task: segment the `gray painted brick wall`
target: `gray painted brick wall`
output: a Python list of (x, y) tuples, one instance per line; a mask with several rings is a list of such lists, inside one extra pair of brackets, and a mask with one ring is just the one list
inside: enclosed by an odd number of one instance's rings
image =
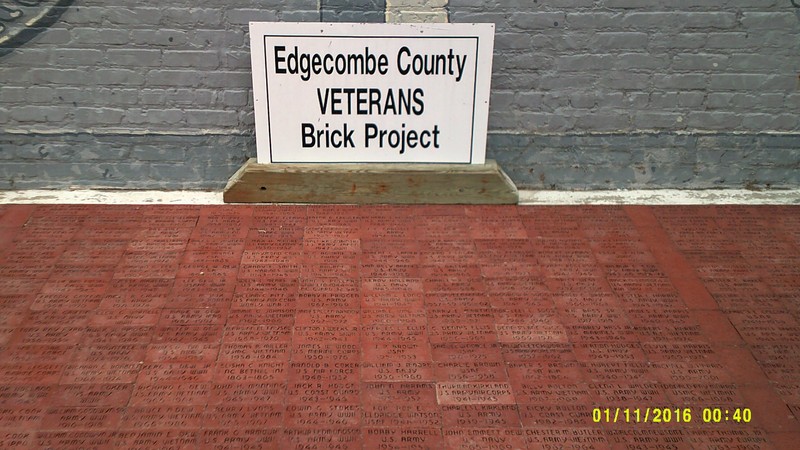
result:
[(142, 189), (218, 189), (224, 186), (227, 179), (250, 157), (255, 154), (255, 141), (252, 135), (230, 134), (182, 135), (174, 134), (66, 133), (51, 134), (39, 133), (26, 133), (22, 134), (0, 133), (0, 178), (5, 184), (4, 189), (96, 187)]
[(386, 0), (320, 0), (321, 22), (358, 22), (381, 23), (385, 22), (385, 16)]
[[(800, 162), (800, 11), (785, 0), (451, 0), (446, 5), (451, 22), (492, 22), (497, 24), (488, 154), (498, 160), (520, 186), (540, 188), (591, 189), (635, 187), (684, 187), (799, 186)], [(0, 60), (0, 188), (87, 186), (143, 188), (219, 188), (247, 157), (255, 155), (247, 21), (383, 21), (385, 0), (212, 0), (201, 3), (179, 0), (164, 5), (132, 0), (76, 0), (52, 26)]]
[(252, 133), (252, 109), (249, 49), (247, 23), (252, 20), (320, 21), (317, 0), (259, 0), (207, 1), (198, 7), (196, 2), (180, 1), (170, 2), (166, 8), (148, 2), (77, 0), (47, 32), (61, 31), (61, 39), (49, 39), (43, 34), (0, 59), (0, 117), (5, 117), (0, 126), (5, 130), (93, 132), (121, 131), (131, 133), (157, 132), (186, 134), (193, 133)]
[(630, 0), (563, 1), (553, 0), (523, 1), (500, 0), (496, 1), (449, 0), (451, 22), (494, 22), (497, 26), (490, 124), (491, 131), (511, 133), (662, 132), (800, 132), (800, 39), (800, 15), (789, 0), (758, 1), (722, 0), (667, 0), (658, 2)]
[(449, 0), (450, 22), (492, 22), (497, 25), (490, 113), (489, 155), (497, 158), (519, 185), (536, 188), (585, 189), (663, 187), (793, 187), (800, 183), (800, 11), (787, 0), (667, 0), (656, 2), (641, 0)]

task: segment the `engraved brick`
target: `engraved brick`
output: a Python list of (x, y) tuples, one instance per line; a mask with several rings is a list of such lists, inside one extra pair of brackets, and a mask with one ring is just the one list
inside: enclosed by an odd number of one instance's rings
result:
[(361, 320), (362, 326), (379, 325), (424, 325), (428, 322), (425, 312), (422, 308), (422, 296), (418, 297), (420, 302), (418, 307), (411, 306), (407, 308), (405, 307), (399, 308), (387, 306), (365, 308), (361, 310)]
[(667, 361), (653, 363), (653, 373), (660, 381), (668, 383), (692, 383), (705, 382), (713, 384), (722, 384), (731, 382), (732, 378), (730, 374), (723, 365), (715, 362), (682, 362)]
[(212, 362), (217, 361), (220, 346), (217, 344), (188, 342), (190, 343), (170, 343), (152, 344), (148, 346), (144, 360), (148, 362)]
[(516, 381), (512, 383), (516, 400), (520, 404), (592, 404), (595, 398), (593, 391), (586, 385), (536, 383), (534, 379), (524, 381)]
[(571, 428), (562, 428), (564, 427), (552, 428), (526, 428), (524, 431), (524, 443), (530, 447), (539, 447), (551, 445), (586, 446), (590, 446), (600, 448), (607, 446), (608, 442), (602, 429), (593, 427)]
[(279, 446), (282, 435), (280, 428), (246, 428), (242, 429), (214, 428), (210, 429), (206, 428), (200, 434), (199, 442), (205, 447), (216, 448), (232, 445), (240, 446), (243, 448), (267, 448)]
[(385, 343), (371, 343), (362, 347), (363, 357), (365, 361), (373, 361), (377, 362), (390, 361), (431, 361), (430, 346), (424, 342), (387, 342)]
[(574, 361), (517, 361), (507, 363), (508, 378), (512, 380), (526, 380), (535, 379), (543, 382), (562, 383), (574, 382), (578, 383), (586, 380), (582, 364)]
[(0, 407), (13, 407), (17, 406), (22, 407), (32, 407), (41, 406), (48, 401), (55, 387), (51, 385), (10, 385), (2, 384), (0, 387)]
[(279, 448), (293, 448), (314, 445), (323, 448), (328, 448), (335, 447), (348, 450), (354, 450), (362, 448), (362, 442), (360, 428), (314, 428), (286, 427)]
[(127, 430), (115, 431), (113, 444), (115, 448), (133, 448), (140, 445), (146, 445), (155, 448), (178, 448), (191, 447), (195, 446), (198, 442), (197, 432), (190, 430)]
[(38, 425), (46, 412), (42, 407), (22, 406), (8, 407), (0, 407), (0, 429), (19, 430), (23, 430), (27, 428), (32, 428)]
[(592, 412), (589, 406), (578, 404), (519, 404), (519, 414), (523, 427), (561, 427), (565, 426), (582, 427), (592, 426), (594, 423), (592, 417)]
[(277, 308), (275, 309), (242, 309), (232, 310), (228, 313), (228, 317), (226, 323), (227, 326), (250, 326), (254, 325), (258, 326), (262, 325), (279, 326), (292, 325), (294, 321), (295, 308)]
[(158, 309), (122, 309), (117, 308), (113, 309), (104, 309), (96, 310), (90, 321), (90, 325), (100, 327), (123, 326), (149, 326), (157, 324), (161, 311)]
[(511, 387), (508, 383), (483, 383), (475, 382), (463, 383), (441, 382), (436, 385), (438, 403), (443, 405), (454, 404), (511, 404), (515, 403), (514, 396)]
[(340, 426), (344, 427), (360, 426), (362, 412), (361, 405), (355, 404), (330, 403), (316, 404), (292, 403), (286, 406), (285, 413), (285, 425), (293, 427), (319, 427), (324, 428)]
[(159, 326), (155, 331), (153, 337), (153, 342), (158, 343), (208, 343), (219, 342), (223, 333), (223, 329), (222, 325), (193, 325), (189, 326), (177, 325), (172, 325), (168, 326)]
[[(553, 301), (560, 309), (601, 307), (605, 308), (621, 306), (621, 303), (618, 296), (611, 293), (603, 292), (586, 293), (580, 292), (557, 291), (557, 294), (553, 296)], [(680, 302), (679, 298), (675, 295), (675, 301)]]
[(25, 363), (21, 364), (6, 364), (0, 365), (0, 379), (4, 385), (29, 385), (52, 384), (58, 382), (64, 370), (64, 364), (38, 363)]
[(691, 429), (685, 432), (688, 436), (688, 441), (695, 446), (704, 446), (706, 447), (722, 443), (731, 446), (746, 445), (752, 448), (761, 449), (766, 449), (770, 447), (769, 441), (766, 433), (762, 429), (756, 428), (732, 429), (725, 429), (706, 427)]
[(286, 395), (286, 386), (283, 380), (276, 382), (258, 382), (246, 383), (232, 382), (212, 383), (211, 396), (208, 401), (209, 405), (226, 404), (258, 404), (269, 403), (282, 404)]
[(361, 379), (364, 381), (433, 381), (435, 378), (433, 364), (428, 361), (392, 361), (368, 362), (361, 363)]
[(364, 383), (362, 387), (363, 394), (362, 396), (364, 404), (388, 404), (405, 403), (431, 405), (436, 405), (436, 392), (434, 383), (424, 383), (402, 382), (398, 383), (384, 382), (375, 382), (371, 383)]
[(697, 406), (702, 408), (710, 404), (719, 405), (743, 405), (743, 400), (740, 391), (734, 384), (713, 384), (687, 383), (685, 384), (673, 384), (659, 385), (676, 405)]
[(575, 355), (573, 352), (573, 345), (569, 343), (549, 342), (523, 342), (519, 343), (502, 343), (503, 358), (507, 361), (548, 360), (575, 360)]
[(219, 361), (288, 361), (290, 348), (288, 343), (260, 343), (252, 342), (250, 343), (231, 343), (223, 344), (219, 352)]
[(435, 375), (437, 380), (466, 382), (467, 381), (502, 381), (508, 378), (506, 374), (505, 366), (503, 362), (495, 361), (473, 361), (441, 362), (435, 362)]
[(479, 405), (468, 404), (464, 405), (442, 405), (443, 425), (444, 428), (509, 428), (518, 427), (520, 423), (520, 414), (519, 416), (517, 405), (508, 404), (494, 405)]
[(337, 309), (329, 308), (327, 309), (300, 309), (296, 311), (295, 318), (295, 325), (311, 326), (315, 325), (358, 326), (360, 317), (358, 309)]
[(126, 384), (68, 385), (62, 384), (58, 388), (53, 395), (51, 402), (55, 405), (64, 406), (87, 407), (94, 407), (123, 406), (127, 405), (129, 399), (132, 391), (132, 385)]
[(561, 324), (554, 324), (513, 325), (497, 324), (497, 335), (498, 341), (504, 343), (527, 342), (568, 342), (567, 331)]
[(429, 324), (430, 341), (433, 343), (454, 342), (497, 342), (499, 333), (496, 329), (494, 324), (475, 324), (447, 325)]
[(285, 361), (281, 362), (265, 361), (255, 361), (251, 362), (240, 362), (218, 363), (216, 367), (216, 371), (214, 378), (214, 383), (268, 383), (285, 382), (287, 374), (287, 364)]
[(486, 448), (495, 445), (504, 448), (525, 448), (526, 444), (524, 430), (516, 428), (467, 428), (443, 429), (444, 440), (450, 448)]
[(439, 293), (425, 294), (425, 303), (430, 307), (452, 307), (475, 308), (491, 308), (489, 297), (485, 294), (481, 292), (443, 292)]
[(297, 379), (308, 382), (314, 381), (318, 382), (329, 381), (354, 382), (359, 380), (361, 365), (359, 362), (337, 362), (333, 363), (314, 361), (310, 362), (298, 361), (292, 361), (289, 365), (289, 370), (288, 375), (289, 379)]
[(705, 343), (697, 342), (643, 342), (641, 346), (650, 361), (685, 361), (689, 360), (696, 361), (715, 361), (716, 353), (711, 345)]
[(203, 414), (204, 406), (167, 406), (158, 405), (154, 406), (131, 406), (127, 408), (120, 424), (121, 428), (130, 429), (168, 429), (172, 430), (185, 429), (196, 429), (201, 426)]
[(190, 325), (223, 324), (226, 320), (227, 310), (220, 308), (181, 308), (177, 309), (166, 309), (162, 310), (159, 322), (161, 326)]
[(33, 433), (28, 431), (0, 431), (0, 447), (10, 449), (18, 449), (29, 448), (33, 439)]
[(420, 308), (423, 306), (425, 299), (422, 293), (418, 292), (401, 292), (371, 293), (367, 292), (362, 295), (361, 300), (361, 305), (366, 308)]
[(41, 428), (48, 429), (110, 429), (116, 427), (124, 410), (122, 407), (96, 406), (98, 407), (60, 407), (48, 409), (42, 420)]
[(141, 405), (206, 405), (211, 389), (209, 383), (166, 383), (164, 384), (137, 384), (130, 397), (130, 405), (136, 406)]
[(291, 339), (292, 327), (289, 325), (227, 325), (225, 328), (225, 333), (223, 337), (223, 342), (289, 342)]
[(365, 262), (362, 255), (362, 260), (358, 268), (358, 272), (362, 277), (371, 278), (389, 278), (393, 277), (418, 278), (422, 275), (420, 268), (414, 264), (394, 263), (374, 262), (376, 263)]
[(146, 344), (127, 344), (121, 343), (119, 344), (104, 344), (93, 346), (81, 346), (76, 348), (71, 358), (73, 362), (100, 363), (116, 362), (121, 363), (125, 363), (133, 361), (139, 362), (144, 360), (147, 348)]
[(192, 383), (200, 383), (210, 381), (214, 373), (214, 366), (210, 363), (175, 362), (177, 363), (149, 363), (143, 364), (137, 379), (137, 383), (142, 384), (153, 384), (173, 382)]
[(345, 382), (331, 381), (307, 382), (299, 381), (290, 381), (287, 387), (287, 394), (289, 402), (303, 404), (312, 403), (346, 403), (355, 404), (360, 402), (360, 397), (361, 391), (359, 382)]
[(41, 431), (37, 432), (33, 440), (36, 446), (44, 448), (48, 448), (71, 449), (80, 450), (88, 448), (103, 448), (108, 446), (114, 435), (114, 431), (88, 430), (69, 430), (67, 431)]
[(367, 427), (363, 428), (365, 448), (381, 448), (382, 445), (389, 445), (393, 448), (399, 449), (428, 448), (443, 448), (444, 444), (440, 429), (432, 428), (397, 428)]
[(361, 354), (361, 349), (359, 345), (346, 343), (323, 344), (315, 343), (298, 343), (293, 346), (291, 357), (292, 362), (311, 362), (323, 360), (326, 361), (337, 361), (351, 363), (356, 363), (360, 360)]
[(123, 383), (132, 383), (136, 378), (141, 367), (141, 363), (132, 363), (122, 362), (116, 363), (96, 362), (94, 363), (76, 363), (68, 364), (64, 369), (60, 382), (66, 384), (84, 384)]
[(47, 344), (22, 344), (20, 345), (13, 345), (7, 348), (2, 354), (3, 362), (11, 364), (14, 363), (33, 363), (37, 362), (66, 363), (72, 355), (75, 345)]
[(81, 327), (55, 324), (51, 326), (28, 326), (19, 328), (16, 336), (15, 343), (35, 345), (39, 344), (68, 345), (75, 344), (81, 339), (84, 329)]
[(574, 352), (577, 359), (582, 361), (595, 360), (638, 360), (645, 359), (645, 353), (639, 343), (631, 342), (621, 342), (617, 343), (603, 342), (596, 343), (592, 342), (583, 342), (574, 344)]

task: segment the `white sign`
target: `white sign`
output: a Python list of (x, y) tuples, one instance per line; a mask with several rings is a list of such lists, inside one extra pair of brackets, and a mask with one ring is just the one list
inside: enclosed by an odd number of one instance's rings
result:
[(358, 24), (336, 23), (276, 23), (250, 22), (250, 29), (258, 163), (297, 163), (320, 162), (355, 163), (368, 162), (484, 164), (494, 32), (494, 24)]

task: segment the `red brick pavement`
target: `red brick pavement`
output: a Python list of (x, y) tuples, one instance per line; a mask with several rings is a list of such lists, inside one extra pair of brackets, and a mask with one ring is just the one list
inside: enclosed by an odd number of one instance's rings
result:
[(241, 206), (0, 206), (0, 448), (365, 448), (530, 448), (797, 448), (800, 432), (800, 207), (683, 207)]

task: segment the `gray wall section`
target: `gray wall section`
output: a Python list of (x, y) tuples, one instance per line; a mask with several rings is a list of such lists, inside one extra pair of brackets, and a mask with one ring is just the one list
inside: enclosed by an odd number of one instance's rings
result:
[[(498, 160), (505, 170), (521, 187), (539, 189), (689, 188), (694, 189), (736, 187), (759, 188), (787, 188), (800, 186), (799, 139), (797, 135), (743, 134), (719, 133), (696, 135), (669, 133), (634, 133), (579, 135), (533, 135), (490, 133), (487, 156)], [(255, 157), (255, 138), (251, 135), (215, 134), (192, 136), (149, 134), (138, 135), (74, 133), (44, 134), (30, 133), (20, 134), (0, 133), (0, 189), (13, 189), (88, 187), (170, 189), (221, 189), (233, 173), (250, 157)]]
[(60, 188), (80, 187), (85, 188), (176, 189), (221, 189), (229, 178), (250, 157), (255, 155), (255, 138), (251, 135), (222, 134), (192, 135), (72, 133), (46, 134), (34, 133), (18, 134), (0, 133), (0, 189)]
[[(450, 0), (448, 8), (452, 22), (495, 22), (497, 26), (487, 155), (498, 160), (520, 187), (576, 189), (689, 187), (798, 187), (800, 165), (800, 13), (788, 0)], [(248, 21), (383, 21), (383, 0), (212, 0), (202, 3), (178, 0), (165, 5), (131, 0), (76, 0), (57, 22), (8, 55), (0, 57), (0, 189), (81, 186), (143, 188), (219, 188), (247, 157), (254, 155)]]
[(536, 189), (584, 190), (589, 189), (644, 189), (667, 188), (706, 189), (737, 187), (742, 188), (790, 188), (800, 186), (800, 135), (786, 135), (716, 133), (704, 134), (650, 133), (628, 133), (581, 135), (531, 135), (494, 133), (489, 135), (487, 156), (498, 160), (508, 175), (522, 187)]
[(386, 0), (320, 0), (321, 22), (360, 22), (381, 23), (385, 22), (385, 16)]
[(490, 131), (513, 133), (549, 133), (695, 132), (699, 131), (757, 133), (768, 131), (797, 133), (800, 129), (800, 12), (787, 0), (537, 0), (449, 0), (450, 22), (492, 22), (497, 24), (493, 70), (490, 122)]
[(249, 21), (320, 21), (318, 0), (212, 0), (201, 3), (180, 0), (166, 4), (126, 0), (77, 0), (54, 25), (0, 60), (0, 127), (7, 130), (141, 133), (146, 132), (177, 133), (253, 133), (253, 123), (248, 25)]

